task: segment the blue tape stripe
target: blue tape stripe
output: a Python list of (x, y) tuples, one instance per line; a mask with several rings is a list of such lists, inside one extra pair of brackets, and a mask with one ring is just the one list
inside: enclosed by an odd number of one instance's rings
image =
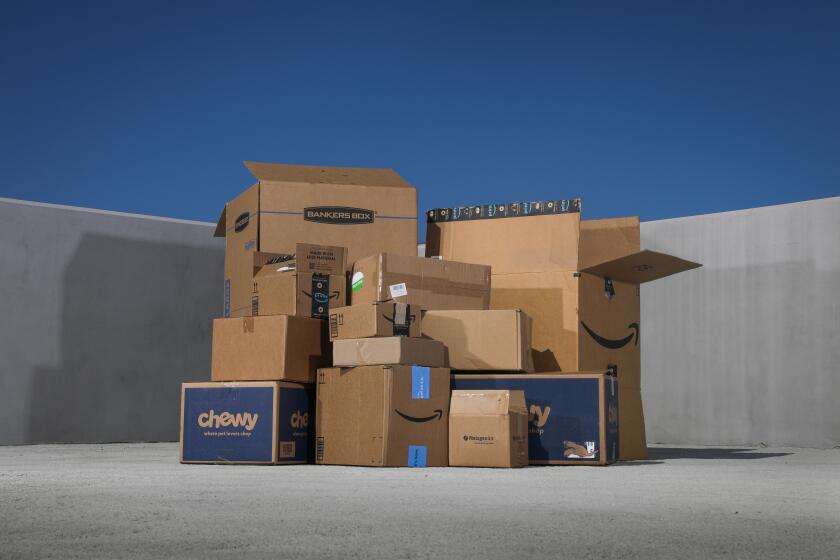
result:
[(427, 466), (427, 446), (410, 445), (408, 449), (407, 466), (414, 468)]
[(430, 367), (412, 366), (411, 377), (412, 375), (412, 391), (411, 396), (413, 400), (430, 400)]

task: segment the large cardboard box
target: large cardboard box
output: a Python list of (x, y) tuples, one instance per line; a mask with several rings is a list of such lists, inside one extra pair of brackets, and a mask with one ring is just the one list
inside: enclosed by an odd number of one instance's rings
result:
[(420, 257), (384, 253), (358, 260), (354, 265), (351, 286), (351, 305), (396, 301), (416, 305), (426, 310), (441, 309), (488, 309), (490, 302), (490, 267), (447, 260), (429, 259)]
[(426, 312), (423, 317), (422, 330), (424, 336), (441, 342), (447, 347), (448, 366), (454, 370), (480, 370), (534, 371), (531, 353), (531, 318), (520, 310), (468, 310), (462, 311), (440, 310)]
[(270, 381), (281, 380), (308, 383), (314, 382), (317, 368), (327, 365), (328, 357), (324, 321), (318, 319), (280, 315), (275, 316), (214, 319), (213, 328), (211, 377), (212, 381)]
[(224, 317), (241, 316), (249, 312), (251, 305), (253, 253), (257, 251), (285, 254), (293, 252), (298, 242), (347, 247), (349, 263), (382, 252), (415, 256), (417, 239), (417, 191), (393, 170), (289, 165), (247, 162), (246, 166), (257, 179), (256, 183), (225, 205), (214, 235), (226, 237), (224, 292)]
[(640, 388), (640, 284), (700, 266), (677, 257), (640, 248), (639, 217), (581, 221), (579, 199), (433, 210), (428, 213), (426, 255), (491, 265), (493, 272), (491, 307), (495, 309), (520, 308), (532, 317), (532, 353), (536, 372), (600, 370), (615, 367), (620, 382), (622, 417), (621, 457), (625, 459), (645, 459), (647, 452)]
[(309, 392), (304, 385), (281, 382), (231, 382), (227, 383), (182, 383), (181, 405), (180, 460), (184, 463), (233, 463), (288, 464), (306, 463), (307, 459), (311, 417)]
[(354, 338), (405, 336), (414, 337), (421, 337), (421, 311), (419, 306), (396, 302), (383, 302), (374, 304), (363, 304), (338, 308), (330, 311), (329, 318), (329, 335), (331, 340)]
[(333, 366), (348, 367), (368, 365), (403, 364), (410, 364), (434, 367), (446, 367), (445, 347), (441, 342), (429, 339), (397, 336), (395, 337), (385, 337), (350, 339), (337, 340), (333, 342)]
[(358, 367), (349, 369), (331, 368), (318, 370), (316, 429), (316, 463), (367, 466), (447, 467), (447, 449), (450, 384), (449, 369), (399, 365)]
[(528, 463), (528, 415), (524, 392), (519, 390), (452, 390), (449, 421), (449, 465), (468, 467), (525, 467)]
[(619, 450), (620, 438), (619, 418), (623, 412), (619, 403), (619, 383), (614, 376), (603, 373), (584, 373), (484, 374), (452, 374), (452, 389), (473, 391), (499, 389), (524, 391), (529, 413), (529, 460), (530, 464), (573, 465), (607, 465), (621, 458)]

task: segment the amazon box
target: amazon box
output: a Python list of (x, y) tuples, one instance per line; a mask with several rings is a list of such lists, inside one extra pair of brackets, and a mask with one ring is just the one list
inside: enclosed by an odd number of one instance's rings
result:
[(415, 255), (417, 242), (417, 191), (393, 170), (289, 165), (247, 162), (246, 166), (256, 178), (256, 183), (225, 205), (215, 231), (216, 236), (225, 237), (224, 317), (246, 316), (251, 311), (253, 253), (258, 251), (281, 254), (293, 253), (297, 243), (347, 247), (347, 263), (382, 252), (405, 255)]
[(496, 390), (519, 390), (524, 391), (529, 416), (528, 449), (530, 464), (555, 465), (607, 465), (619, 459), (619, 384), (615, 377), (602, 372), (576, 373), (494, 374), (457, 374), (452, 376), (452, 389), (471, 391)]
[(280, 380), (307, 383), (314, 382), (317, 368), (327, 364), (328, 357), (323, 321), (317, 319), (282, 315), (269, 316), (215, 319), (213, 325), (211, 380), (216, 381), (275, 381)]
[(520, 390), (454, 390), (451, 397), (449, 423), (449, 465), (465, 467), (525, 467), (528, 463), (528, 416), (524, 393)]
[(447, 467), (447, 448), (449, 401), (449, 370), (445, 368), (433, 368), (403, 365), (357, 367), (348, 369), (332, 368), (318, 370), (316, 430), (316, 464), (400, 467)]
[(463, 311), (439, 310), (426, 312), (423, 317), (422, 330), (424, 336), (442, 342), (447, 349), (449, 367), (454, 370), (484, 370), (533, 371), (533, 363), (531, 355), (531, 318), (520, 310), (469, 310)]
[(354, 338), (403, 336), (416, 337), (421, 337), (421, 315), (419, 306), (395, 302), (380, 303), (342, 307), (331, 311), (329, 315), (329, 335), (331, 340)]
[(370, 365), (395, 364), (420, 365), (431, 367), (442, 367), (446, 366), (445, 347), (441, 342), (429, 339), (398, 336), (394, 337), (363, 338), (335, 340), (333, 344), (333, 365), (343, 367)]
[(227, 383), (183, 383), (181, 393), (180, 459), (182, 463), (225, 463), (292, 464), (306, 463), (311, 420), (309, 391), (303, 385), (281, 382), (231, 382)]
[(415, 305), (425, 310), (448, 309), (488, 309), (490, 302), (490, 267), (481, 265), (385, 253), (358, 260), (354, 265), (351, 292), (351, 305), (393, 301)]

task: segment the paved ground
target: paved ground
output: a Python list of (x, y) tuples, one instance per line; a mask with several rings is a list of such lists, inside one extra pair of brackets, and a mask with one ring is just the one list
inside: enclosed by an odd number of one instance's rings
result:
[(606, 467), (537, 467), (519, 470), (455, 469), (371, 469), (311, 466), (277, 467), (179, 465), (175, 444), (0, 446), (0, 558), (287, 558), (435, 558), (720, 558), (840, 558), (840, 450), (697, 448), (653, 448), (650, 461)]

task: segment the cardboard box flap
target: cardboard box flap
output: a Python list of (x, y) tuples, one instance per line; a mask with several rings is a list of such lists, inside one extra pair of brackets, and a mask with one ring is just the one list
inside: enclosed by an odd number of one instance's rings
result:
[(226, 237), (226, 215), (227, 205), (225, 205), (222, 210), (215, 229), (214, 232), (214, 237)]
[(451, 392), (450, 415), (465, 414), (475, 414), (504, 415), (510, 412), (519, 412), (524, 413), (526, 409), (524, 394), (522, 391), (501, 390), (457, 390)]
[(580, 270), (580, 271), (601, 277), (640, 284), (703, 266), (701, 264), (679, 258), (675, 256), (650, 250), (643, 250), (635, 253)]
[(265, 163), (245, 161), (245, 165), (254, 176), (261, 182), (279, 182), (348, 185), (359, 185), (375, 187), (398, 187), (411, 188), (413, 187), (391, 168), (347, 168)]
[(640, 238), (640, 221), (638, 216), (593, 220), (580, 220), (579, 261), (578, 268), (583, 269), (641, 251)]

